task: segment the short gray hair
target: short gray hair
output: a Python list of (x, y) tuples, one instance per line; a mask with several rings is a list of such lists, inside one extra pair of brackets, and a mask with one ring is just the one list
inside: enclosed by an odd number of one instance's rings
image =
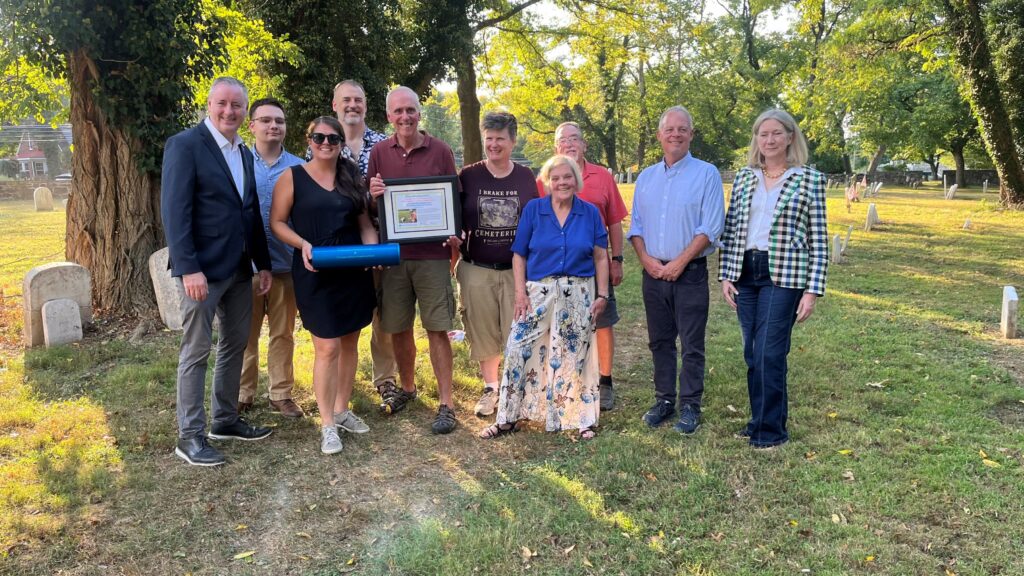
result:
[(247, 88), (241, 81), (233, 77), (227, 76), (222, 76), (214, 79), (209, 90), (207, 100), (209, 102), (215, 89), (221, 85), (226, 85), (238, 87), (242, 92), (247, 105), (249, 100)]
[(572, 121), (568, 121), (560, 124), (556, 127), (554, 134), (556, 145), (560, 133), (564, 128), (569, 127), (575, 127), (580, 134), (580, 139), (584, 141), (583, 133), (578, 123)]
[(786, 150), (786, 158), (787, 166), (801, 166), (806, 164), (809, 158), (809, 154), (807, 142), (794, 118), (786, 111), (776, 108), (771, 108), (761, 113), (757, 118), (753, 126), (751, 140), (747, 160), (748, 167), (762, 167), (763, 157), (758, 149), (757, 140), (757, 135), (763, 122), (769, 120), (777, 120), (791, 137), (791, 141)]
[(480, 131), (490, 130), (499, 131), (507, 128), (510, 139), (515, 142), (517, 134), (517, 119), (512, 113), (505, 111), (494, 111), (486, 113), (480, 123)]
[(539, 176), (548, 194), (551, 194), (550, 183), (550, 172), (555, 168), (564, 165), (569, 167), (574, 177), (576, 184), (576, 193), (578, 194), (583, 187), (583, 180), (579, 166), (574, 159), (564, 155), (554, 155), (545, 162), (540, 171)]
[(674, 113), (678, 113), (682, 114), (686, 117), (692, 131), (693, 127), (694, 127), (693, 118), (690, 112), (684, 107), (680, 105), (675, 105), (666, 109), (660, 116), (658, 124), (658, 129), (661, 129), (668, 115)]
[(389, 113), (390, 111), (390, 101), (393, 95), (400, 93), (407, 93), (412, 96), (414, 101), (415, 101), (417, 110), (421, 110), (419, 99), (419, 95), (415, 91), (408, 87), (404, 86), (397, 86), (388, 92), (386, 97), (385, 104)]

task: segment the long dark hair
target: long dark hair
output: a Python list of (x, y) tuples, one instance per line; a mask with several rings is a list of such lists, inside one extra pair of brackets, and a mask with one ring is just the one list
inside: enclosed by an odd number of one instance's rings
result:
[[(336, 169), (334, 190), (340, 194), (348, 197), (354, 202), (357, 214), (366, 210), (366, 189), (357, 165), (352, 161), (343, 156), (339, 151)], [(306, 132), (308, 139), (319, 125), (326, 125), (333, 129), (344, 140), (344, 132), (341, 125), (336, 118), (329, 116), (322, 116), (313, 120), (309, 125)]]

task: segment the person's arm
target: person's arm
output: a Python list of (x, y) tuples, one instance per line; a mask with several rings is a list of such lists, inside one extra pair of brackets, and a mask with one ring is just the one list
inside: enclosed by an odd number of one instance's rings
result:
[(270, 216), (270, 225), (272, 233), (281, 241), (295, 249), (300, 250), (305, 268), (312, 272), (316, 272), (311, 263), (311, 255), (312, 245), (295, 232), (288, 224), (294, 202), (294, 184), (291, 170), (285, 170), (275, 184), (272, 200)]
[[(610, 257), (623, 256), (623, 232), (621, 222), (608, 226), (608, 236), (610, 248)], [(620, 285), (623, 278), (623, 263), (616, 260), (610, 260), (610, 282), (612, 286), (616, 286)]]
[(828, 241), (825, 193), (823, 178), (820, 174), (816, 174), (815, 180), (810, 186), (811, 201), (807, 239), (809, 253), (808, 266), (808, 284), (797, 310), (797, 322), (803, 322), (813, 313), (817, 297), (824, 295), (827, 277), (828, 257)]
[(513, 254), (513, 269), (515, 293), (515, 301), (514, 318), (517, 320), (525, 320), (529, 313), (530, 307), (530, 301), (527, 293), (526, 280), (526, 258), (518, 254)]
[(361, 240), (363, 245), (374, 245), (379, 243), (379, 239), (378, 234), (371, 221), (368, 213), (365, 211), (359, 215), (358, 220)]
[(204, 301), (208, 294), (208, 284), (204, 273), (202, 272), (193, 238), (193, 226), (192, 219), (196, 181), (196, 169), (194, 159), (187, 142), (182, 142), (184, 135), (178, 135), (168, 140), (165, 146), (162, 168), (161, 185), (161, 212), (173, 275), (181, 275), (185, 294), (194, 301)]
[(595, 245), (593, 251), (593, 256), (595, 268), (596, 293), (591, 305), (590, 311), (592, 318), (596, 318), (605, 310), (608, 300), (609, 281), (608, 256), (607, 250), (600, 246)]
[(674, 281), (680, 276), (689, 262), (697, 257), (711, 245), (717, 245), (722, 233), (725, 218), (724, 203), (724, 193), (721, 177), (717, 170), (710, 168), (702, 184), (703, 192), (700, 211), (700, 220), (699, 224), (694, 232), (694, 236), (682, 252), (666, 265), (664, 273), (664, 279)]

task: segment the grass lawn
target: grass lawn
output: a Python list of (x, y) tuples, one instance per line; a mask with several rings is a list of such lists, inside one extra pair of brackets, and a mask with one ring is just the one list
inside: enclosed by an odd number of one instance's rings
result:
[[(713, 281), (703, 428), (687, 439), (667, 428), (650, 431), (639, 420), (653, 398), (638, 266), (630, 249), (619, 297), (616, 410), (602, 416), (599, 436), (589, 443), (531, 430), (490, 442), (475, 439), (483, 424), (471, 412), (479, 383), (464, 346), (455, 345), (460, 428), (445, 438), (428, 433), (437, 397), (423, 339), (419, 341), (421, 401), (389, 420), (376, 414), (365, 333), (354, 408), (365, 416), (373, 431), (362, 437), (344, 436), (345, 452), (332, 458), (319, 454), (316, 423), (310, 418), (294, 422), (260, 411), (254, 419), (276, 426), (272, 438), (253, 445), (224, 444), (230, 463), (218, 469), (193, 469), (175, 458), (174, 387), (177, 335), (163, 331), (136, 345), (101, 329), (80, 345), (47, 351), (6, 349), (0, 365), (0, 573), (13, 574), (638, 574), (1023, 574), (1024, 529), (1024, 340), (1002, 341), (997, 335), (1002, 285), (1024, 286), (1024, 217), (967, 192), (948, 202), (936, 187), (916, 191), (885, 188), (875, 201), (883, 224), (864, 233), (865, 202), (847, 211), (838, 191), (829, 197), (830, 233), (855, 226), (846, 262), (830, 267), (828, 292), (810, 321), (797, 327), (790, 359), (790, 443), (775, 452), (754, 452), (731, 435), (747, 421), (747, 400), (739, 328)], [(20, 278), (39, 255), (62, 250), (62, 213), (36, 214), (26, 203), (1, 203), (0, 284), (20, 293)], [(310, 388), (312, 352), (307, 333), (299, 331), (296, 398), (307, 411), (316, 409)], [(20, 335), (20, 300), (16, 312), (4, 312), (2, 333)]]

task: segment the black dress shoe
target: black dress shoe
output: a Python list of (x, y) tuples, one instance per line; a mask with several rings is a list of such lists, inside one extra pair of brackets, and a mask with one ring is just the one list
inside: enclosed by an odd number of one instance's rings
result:
[(647, 412), (643, 417), (643, 421), (651, 428), (655, 428), (660, 426), (675, 416), (676, 411), (672, 402), (658, 400)]
[(231, 424), (227, 424), (213, 425), (208, 435), (209, 438), (218, 440), (231, 439), (237, 439), (249, 441), (262, 439), (267, 437), (271, 434), (272, 430), (266, 427), (258, 427), (250, 425), (240, 418)]
[(221, 453), (208, 444), (207, 438), (203, 436), (197, 436), (191, 438), (179, 439), (175, 451), (176, 455), (192, 465), (201, 466), (217, 466), (225, 463), (225, 458)]

